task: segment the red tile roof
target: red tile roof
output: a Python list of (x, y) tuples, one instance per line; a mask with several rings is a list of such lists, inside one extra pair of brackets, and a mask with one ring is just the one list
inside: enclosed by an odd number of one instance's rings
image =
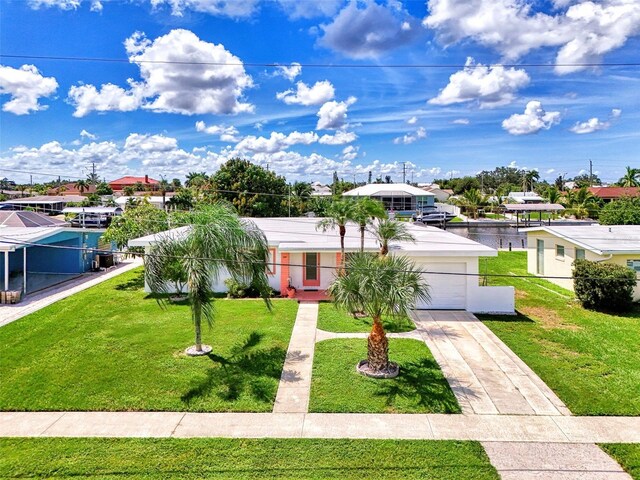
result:
[(640, 196), (640, 188), (636, 187), (589, 187), (588, 190), (590, 192), (594, 195), (604, 199), (614, 199), (623, 197)]
[(143, 176), (142, 177), (130, 176), (126, 176), (109, 182), (110, 185), (114, 184), (118, 184), (133, 185), (139, 182), (143, 184), (147, 183), (150, 184), (157, 184), (161, 183), (158, 180)]

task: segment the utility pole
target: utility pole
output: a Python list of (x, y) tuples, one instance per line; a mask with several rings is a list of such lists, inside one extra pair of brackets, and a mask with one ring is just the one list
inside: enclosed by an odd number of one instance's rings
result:
[(591, 160), (589, 160), (589, 184), (591, 188), (593, 185), (593, 164)]
[(288, 216), (291, 217), (291, 185), (289, 182), (289, 187), (288, 204)]
[(402, 162), (403, 168), (403, 183), (406, 183), (406, 162)]

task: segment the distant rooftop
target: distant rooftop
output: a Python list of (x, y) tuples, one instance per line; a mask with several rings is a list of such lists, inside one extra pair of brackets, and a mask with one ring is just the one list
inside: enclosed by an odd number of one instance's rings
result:
[(636, 187), (604, 187), (589, 187), (587, 190), (596, 196), (606, 199), (616, 199), (624, 197), (631, 197), (640, 196), (640, 188)]
[(606, 226), (597, 225), (565, 226), (549, 226), (535, 227), (523, 229), (520, 231), (529, 232), (543, 231), (569, 241), (584, 248), (592, 251), (600, 255), (629, 253), (630, 254), (640, 254), (640, 226), (630, 225), (624, 225)]
[(431, 196), (431, 197), (435, 196), (434, 194), (408, 184), (401, 183), (385, 184), (368, 184), (343, 193), (344, 196), (382, 197), (383, 196), (387, 197), (394, 196), (400, 197), (405, 196)]
[(52, 217), (35, 212), (27, 211), (0, 211), (0, 228), (19, 227), (50, 227), (65, 226), (67, 222)]
[(125, 176), (109, 182), (109, 185), (116, 184), (120, 184), (133, 185), (137, 183), (148, 184), (157, 184), (161, 183), (157, 180), (146, 176)]

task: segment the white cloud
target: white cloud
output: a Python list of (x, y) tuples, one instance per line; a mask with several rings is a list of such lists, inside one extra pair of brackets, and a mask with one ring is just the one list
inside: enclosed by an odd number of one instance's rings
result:
[(403, 135), (405, 136), (395, 138), (393, 141), (394, 144), (411, 144), (417, 141), (417, 140), (426, 138), (427, 134), (425, 127), (420, 127), (413, 133)]
[[(620, 0), (582, 1), (571, 5), (565, 10), (553, 15), (534, 10), (538, 3), (531, 0), (428, 0), (429, 15), (423, 20), (423, 25), (436, 30), (439, 41), (447, 46), (470, 38), (480, 44), (494, 48), (509, 60), (515, 60), (538, 48), (555, 47), (559, 49), (556, 58), (556, 72), (562, 74), (582, 70), (584, 66), (564, 66), (560, 64), (600, 63), (604, 55), (624, 45), (629, 38), (640, 33), (640, 2), (633, 0)], [(561, 1), (560, 6), (566, 6), (573, 2)]]
[(92, 85), (73, 86), (69, 93), (69, 99), (76, 108), (73, 116), (82, 117), (93, 111), (129, 111), (142, 108), (157, 112), (187, 114), (231, 114), (253, 111), (253, 105), (241, 102), (244, 90), (253, 86), (252, 78), (246, 73), (241, 60), (226, 50), (223, 45), (217, 45), (200, 40), (192, 31), (177, 29), (152, 41), (147, 39), (143, 33), (136, 33), (124, 42), (130, 61), (139, 67), (142, 80), (138, 82), (129, 79), (129, 90), (110, 84), (105, 84), (99, 89)]
[(18, 115), (24, 115), (36, 111), (45, 110), (48, 106), (39, 104), (39, 99), (43, 97), (49, 97), (57, 91), (58, 83), (54, 77), (44, 77), (34, 65), (23, 65), (18, 69), (7, 66), (0, 65), (0, 95), (10, 95), (11, 99), (3, 104), (2, 110), (8, 112)]
[(326, 134), (319, 138), (318, 142), (322, 144), (331, 145), (341, 145), (354, 142), (358, 138), (356, 134), (352, 132), (347, 132), (343, 130), (339, 130), (333, 135)]
[(415, 116), (413, 116), (407, 120), (406, 123), (410, 125), (411, 125), (415, 124), (418, 120), (419, 119)]
[(618, 118), (622, 113), (622, 110), (617, 108), (613, 108), (611, 112), (611, 116), (614, 118)]
[(235, 142), (239, 141), (238, 137), (239, 131), (233, 126), (215, 125), (211, 125), (207, 126), (204, 121), (197, 121), (195, 125), (197, 131), (212, 135), (216, 135), (219, 136), (220, 140), (227, 142)]
[(359, 147), (351, 145), (349, 145), (342, 150), (342, 152), (341, 159), (351, 161), (356, 159), (358, 155)]
[(98, 137), (96, 135), (91, 133), (84, 129), (82, 131), (81, 129), (80, 136), (81, 138), (85, 138), (90, 140), (94, 140)]
[(62, 10), (73, 10), (77, 9), (80, 5), (82, 0), (29, 0), (28, 2), (29, 6), (33, 9), (38, 9), (43, 7), (48, 8), (56, 7)]
[(310, 0), (306, 1), (296, 0), (278, 0), (278, 2), (287, 15), (292, 19), (323, 17), (333, 17), (342, 3), (342, 0)]
[(460, 118), (452, 121), (451, 123), (459, 125), (468, 125), (470, 124), (470, 120), (466, 118)]
[(298, 144), (308, 145), (318, 141), (318, 135), (314, 132), (307, 132), (303, 133), (295, 131), (287, 135), (280, 132), (271, 132), (270, 137), (258, 137), (251, 135), (245, 137), (236, 144), (235, 150), (239, 152), (269, 153), (273, 153), (284, 150), (291, 146)]
[(100, 0), (94, 0), (91, 2), (90, 11), (95, 12), (102, 12), (103, 8), (103, 5)]
[(333, 19), (331, 24), (321, 25), (324, 35), (319, 41), (320, 45), (330, 48), (352, 58), (360, 59), (365, 58), (376, 58), (385, 53), (414, 41), (421, 33), (421, 29), (417, 21), (402, 9), (380, 5), (374, 2), (364, 2), (364, 8), (360, 8), (359, 2), (352, 1)]
[(293, 81), (296, 77), (300, 75), (302, 71), (302, 67), (300, 63), (293, 62), (288, 66), (278, 66), (276, 70), (275, 75), (284, 77), (290, 81)]
[(429, 104), (446, 105), (473, 101), (477, 101), (481, 108), (490, 108), (508, 104), (513, 101), (518, 90), (528, 84), (530, 79), (526, 71), (513, 68), (505, 68), (501, 65), (487, 66), (475, 63), (473, 58), (468, 57), (465, 64), (465, 68), (451, 75), (447, 86), (441, 90), (438, 96), (429, 100)]
[(257, 10), (258, 0), (150, 0), (151, 5), (155, 8), (162, 6), (166, 4), (171, 8), (171, 13), (176, 16), (183, 16), (186, 10), (190, 10), (217, 16), (236, 18), (246, 18), (252, 16)]
[(545, 174), (549, 175), (555, 173), (556, 170), (552, 168), (551, 169), (547, 169), (545, 172)]
[(167, 152), (177, 149), (177, 139), (159, 134), (153, 135), (133, 133), (129, 135), (125, 141), (125, 149), (130, 150), (136, 150), (146, 152)]
[(602, 121), (597, 118), (598, 117), (594, 117), (584, 122), (577, 122), (574, 126), (570, 128), (570, 131), (577, 134), (586, 134), (595, 132), (601, 130), (605, 130), (610, 127), (610, 123), (606, 121)]
[(322, 81), (318, 81), (311, 88), (301, 81), (296, 84), (296, 91), (290, 89), (276, 94), (276, 98), (288, 104), (299, 104), (307, 106), (314, 105), (320, 105), (334, 98), (335, 92), (333, 85), (329, 81), (326, 80)]
[(514, 114), (502, 122), (502, 127), (513, 135), (524, 135), (536, 133), (543, 129), (547, 130), (560, 121), (561, 117), (560, 112), (546, 112), (543, 108), (541, 102), (537, 101), (529, 101), (526, 106), (523, 114)]
[(357, 101), (356, 97), (350, 97), (345, 101), (338, 102), (334, 101), (326, 102), (319, 110), (317, 114), (319, 118), (316, 128), (317, 130), (326, 129), (338, 129), (344, 127), (346, 124), (348, 107)]

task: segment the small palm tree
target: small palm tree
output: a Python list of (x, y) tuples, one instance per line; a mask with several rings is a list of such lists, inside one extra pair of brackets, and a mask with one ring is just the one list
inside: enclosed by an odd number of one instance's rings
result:
[(344, 241), (346, 233), (346, 224), (353, 218), (354, 204), (356, 203), (351, 200), (336, 200), (326, 209), (326, 217), (319, 221), (315, 229), (320, 229), (324, 232), (330, 229), (338, 228), (340, 238), (342, 266), (344, 266), (345, 258), (345, 248)]
[[(271, 306), (266, 268), (269, 252), (267, 241), (262, 231), (252, 222), (238, 216), (228, 204), (215, 203), (187, 212), (181, 212), (175, 215), (177, 223), (190, 225), (189, 230), (175, 234), (165, 233), (145, 257), (145, 269), (146, 279), (153, 293), (169, 293), (170, 286), (167, 281), (166, 273), (170, 265), (177, 260), (185, 275), (188, 297), (195, 329), (195, 345), (186, 351), (190, 354), (199, 356), (212, 350), (209, 346), (203, 349), (201, 337), (202, 316), (211, 325), (214, 319), (214, 313), (211, 284), (226, 270), (238, 282), (254, 286), (261, 294), (268, 308)], [(164, 298), (159, 298), (159, 302), (164, 305)]]
[(549, 203), (554, 204), (560, 203), (559, 202), (562, 196), (560, 191), (554, 186), (551, 186), (545, 191), (544, 196), (545, 200)]
[(377, 222), (371, 231), (380, 245), (380, 256), (383, 257), (387, 255), (389, 251), (389, 243), (393, 241), (406, 241), (415, 242), (415, 237), (410, 233), (406, 224), (392, 219), (382, 219)]
[(158, 185), (159, 192), (161, 193), (162, 199), (162, 209), (166, 209), (166, 193), (171, 189), (171, 185), (170, 184), (164, 177), (165, 176), (161, 176), (161, 179)]
[(618, 182), (619, 185), (623, 187), (636, 187), (640, 186), (640, 179), (639, 181), (640, 173), (640, 169), (632, 168), (627, 165), (625, 173)]
[(75, 182), (74, 187), (75, 188), (82, 194), (89, 189), (90, 186), (87, 180), (79, 180)]
[(364, 197), (356, 202), (352, 214), (352, 220), (359, 225), (360, 233), (360, 251), (364, 252), (365, 232), (367, 227), (376, 219), (382, 219), (387, 217), (386, 211), (382, 202), (372, 199), (368, 197)]
[(486, 204), (486, 198), (478, 189), (474, 188), (465, 191), (460, 200), (461, 205), (465, 206), (471, 213), (473, 218), (477, 218), (478, 208)]
[(390, 365), (388, 351), (388, 341), (382, 322), (382, 316), (406, 317), (418, 301), (430, 301), (429, 289), (423, 275), (407, 257), (401, 256), (382, 257), (365, 253), (355, 253), (349, 260), (347, 264), (348, 275), (337, 276), (328, 290), (338, 308), (342, 308), (348, 312), (363, 311), (373, 319), (373, 326), (368, 338), (367, 370), (374, 374), (387, 373), (398, 368), (394, 365)]

